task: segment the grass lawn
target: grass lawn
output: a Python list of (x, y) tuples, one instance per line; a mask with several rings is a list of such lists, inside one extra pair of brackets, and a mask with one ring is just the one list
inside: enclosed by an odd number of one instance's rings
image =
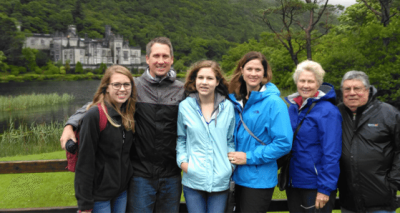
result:
[[(37, 173), (15, 174), (4, 174), (0, 175), (0, 199), (0, 208), (26, 208), (41, 207), (64, 206), (75, 206), (77, 205), (74, 193), (74, 173), (70, 172), (53, 172), (51, 173)], [(6, 157), (0, 158), (0, 161), (31, 160), (65, 159), (65, 150), (56, 152), (22, 156)]]
[[(0, 175), (0, 200), (0, 209), (11, 208), (26, 208), (43, 207), (66, 206), (75, 206), (77, 205), (74, 193), (74, 173), (70, 172), (54, 172), (50, 173), (39, 173), (17, 174), (4, 174)], [(33, 160), (65, 159), (65, 151), (58, 151), (56, 152), (22, 156), (6, 157), (0, 158), (0, 161)], [(286, 194), (277, 188), (276, 187), (272, 199), (286, 199)], [(340, 210), (334, 210), (333, 213), (340, 213)], [(180, 200), (184, 201), (183, 192)], [(397, 209), (396, 213), (400, 213), (400, 209)]]

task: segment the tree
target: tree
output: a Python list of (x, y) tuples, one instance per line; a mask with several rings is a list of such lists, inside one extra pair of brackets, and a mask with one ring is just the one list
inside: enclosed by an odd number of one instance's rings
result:
[(38, 66), (36, 62), (36, 55), (38, 52), (38, 50), (29, 48), (23, 48), (22, 50), (22, 54), (26, 62), (26, 67), (27, 67), (29, 71), (34, 72), (37, 66)]
[(107, 65), (103, 63), (101, 63), (99, 67), (99, 73), (97, 74), (103, 74), (107, 68)]
[(6, 60), (6, 57), (2, 51), (0, 51), (0, 72), (5, 72), (7, 71), (9, 67), (7, 63), (3, 62)]
[(83, 12), (82, 4), (81, 0), (76, 0), (74, 9), (71, 11), (74, 22), (76, 24), (77, 28), (77, 32), (79, 32), (84, 29), (83, 20), (84, 22), (85, 17), (84, 10)]
[[(340, 18), (340, 25), (333, 28), (328, 35), (321, 39), (321, 43), (315, 50), (315, 60), (321, 63), (327, 73), (324, 80), (333, 84), (337, 88), (339, 88), (341, 80), (345, 72), (352, 70), (359, 70), (363, 71), (369, 76), (371, 84), (377, 86), (379, 98), (384, 101), (391, 103), (400, 107), (400, 75), (398, 71), (400, 64), (399, 56), (400, 54), (400, 30), (398, 26), (400, 22), (400, 16), (393, 16), (390, 21), (385, 27), (376, 17), (376, 15), (361, 2), (347, 8)], [(381, 44), (384, 39), (390, 39), (390, 42), (387, 46)]]
[(81, 64), (79, 60), (76, 64), (75, 69), (75, 73), (83, 73), (84, 72), (82, 64)]
[(16, 26), (17, 20), (10, 18), (5, 15), (1, 13), (0, 14), (0, 51), (2, 51), (6, 57), (6, 63), (11, 64), (18, 65), (21, 59), (21, 52), (23, 44), (23, 42), (25, 39), (24, 33), (18, 32)]
[[(46, 65), (49, 60), (51, 60), (51, 58), (44, 52), (40, 50), (38, 50), (38, 52), (36, 54), (36, 62), (37, 66), (41, 67)], [(62, 65), (61, 63), (60, 66)]]
[(45, 72), (43, 73), (48, 75), (53, 74), (60, 74), (60, 68), (59, 68), (56, 66), (50, 61), (47, 63), (47, 68)]
[(66, 60), (65, 63), (65, 69), (66, 73), (69, 73), (70, 71), (70, 60)]
[[(379, 0), (378, 2), (375, 0), (361, 0), (364, 4), (376, 17), (384, 27), (388, 26), (392, 17), (398, 14), (398, 10), (392, 14), (391, 13), (391, 7), (394, 2), (399, 3), (395, 0)], [(384, 46), (385, 46), (389, 45), (390, 39), (388, 38), (384, 38), (383, 41)], [(380, 12), (378, 11), (379, 9), (374, 9), (379, 5), (380, 7)]]
[[(339, 6), (337, 7), (328, 5), (329, 0), (305, 0), (305, 2), (298, 0), (275, 0), (278, 4), (278, 6), (269, 8), (263, 11), (263, 19), (267, 26), (275, 35), (279, 41), (288, 51), (295, 65), (299, 64), (298, 55), (301, 51), (306, 50), (308, 59), (312, 60), (312, 42), (327, 34), (330, 28), (329, 21), (330, 15), (336, 10), (344, 9)], [(273, 16), (279, 16), (282, 23), (282, 26), (278, 30), (271, 22)], [(324, 23), (319, 23), (324, 19)], [(323, 3), (323, 6), (318, 4)], [(319, 31), (315, 32), (316, 28)]]
[[(376, 17), (385, 27), (389, 24), (390, 20), (393, 16), (397, 15), (397, 12), (394, 12), (391, 16), (391, 8), (392, 4), (396, 1), (390, 0), (378, 0), (380, 1), (372, 0), (361, 0), (367, 8), (373, 12)], [(380, 12), (376, 9), (373, 7), (377, 5), (378, 2), (380, 6)]]

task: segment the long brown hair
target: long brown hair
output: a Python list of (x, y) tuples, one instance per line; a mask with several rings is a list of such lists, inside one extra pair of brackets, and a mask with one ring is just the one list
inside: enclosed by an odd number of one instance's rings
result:
[(188, 71), (186, 77), (186, 81), (184, 85), (185, 90), (185, 94), (188, 95), (191, 93), (197, 92), (196, 85), (196, 81), (197, 75), (200, 69), (205, 68), (211, 68), (213, 71), (216, 77), (217, 82), (219, 82), (219, 84), (215, 89), (215, 91), (219, 93), (228, 98), (229, 93), (228, 92), (228, 88), (229, 84), (228, 83), (224, 77), (220, 67), (218, 63), (214, 61), (210, 60), (204, 60), (194, 63)]
[[(93, 98), (92, 104), (87, 107), (88, 110), (91, 107), (96, 106), (100, 102), (103, 109), (109, 122), (116, 127), (121, 126), (115, 122), (108, 114), (105, 109), (105, 102), (107, 102), (121, 115), (122, 119), (122, 123), (125, 129), (135, 131), (134, 126), (135, 126), (134, 119), (135, 108), (136, 98), (136, 89), (133, 78), (131, 74), (128, 69), (122, 66), (118, 65), (113, 65), (107, 69)], [(110, 83), (111, 76), (116, 73), (123, 74), (129, 78), (131, 83), (131, 94), (125, 103), (122, 104), (121, 109), (115, 107), (115, 101), (111, 99), (109, 94), (106, 90)]]
[(237, 99), (240, 100), (247, 96), (248, 91), (247, 90), (246, 83), (243, 78), (241, 71), (248, 62), (255, 59), (260, 60), (261, 63), (264, 69), (264, 76), (261, 83), (265, 84), (271, 81), (272, 79), (272, 71), (270, 66), (265, 57), (262, 53), (253, 51), (246, 53), (240, 60), (235, 70), (232, 78), (229, 85), (229, 93), (235, 93)]

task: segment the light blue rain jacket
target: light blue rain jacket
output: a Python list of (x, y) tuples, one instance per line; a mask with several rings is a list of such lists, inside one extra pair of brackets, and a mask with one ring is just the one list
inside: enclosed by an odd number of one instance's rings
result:
[(218, 93), (215, 93), (215, 108), (210, 123), (206, 122), (201, 111), (197, 93), (193, 93), (179, 104), (178, 120), (177, 129), (178, 133), (177, 146), (177, 163), (180, 168), (182, 162), (188, 162), (188, 173), (183, 172), (182, 183), (185, 186), (193, 189), (211, 192), (223, 191), (229, 189), (229, 181), (234, 167), (229, 161), (227, 154), (235, 150), (233, 135), (235, 123), (233, 103)]
[[(239, 185), (250, 188), (274, 188), (277, 184), (277, 165), (276, 160), (290, 151), (292, 143), (293, 134), (291, 126), (287, 107), (283, 100), (279, 97), (280, 93), (277, 87), (272, 83), (268, 83), (263, 86), (259, 92), (255, 91), (251, 92), (250, 96), (243, 110), (242, 103), (236, 100), (234, 94), (230, 94), (230, 98), (235, 101), (235, 108), (236, 122), (234, 135), (235, 139), (236, 150), (242, 152), (246, 152), (247, 164), (237, 166), (232, 179)], [(238, 112), (242, 112), (243, 119), (248, 128), (253, 132), (256, 137), (263, 141), (267, 145), (262, 145), (247, 132), (243, 126), (239, 116)]]

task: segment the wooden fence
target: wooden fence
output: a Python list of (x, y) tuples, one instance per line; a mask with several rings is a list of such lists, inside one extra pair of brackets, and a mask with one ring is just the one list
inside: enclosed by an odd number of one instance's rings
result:
[[(0, 162), (0, 174), (28, 173), (54, 172), (63, 172), (68, 171), (65, 169), (68, 161), (64, 160), (40, 160), (38, 161), (20, 161)], [(29, 208), (7, 209), (0, 209), (0, 213), (12, 212), (17, 213), (43, 212), (46, 213), (77, 213), (77, 206), (73, 206), (71, 207), (56, 207), (34, 208)], [(275, 199), (271, 201), (271, 203), (268, 212), (288, 211), (286, 199)], [(183, 201), (180, 205), (180, 212), (187, 212), (186, 204)], [(340, 209), (340, 204), (337, 198), (335, 204), (335, 209)]]

